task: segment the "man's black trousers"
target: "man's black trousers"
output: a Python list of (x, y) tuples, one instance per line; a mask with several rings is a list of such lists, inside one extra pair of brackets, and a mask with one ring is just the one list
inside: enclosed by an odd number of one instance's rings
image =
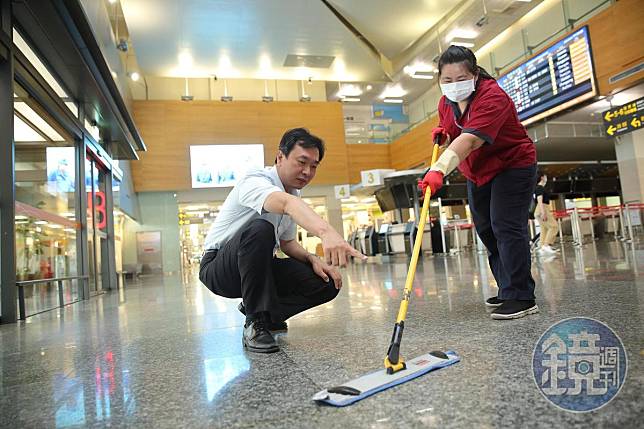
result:
[(256, 219), (240, 230), (218, 251), (208, 252), (203, 256), (200, 266), (199, 278), (206, 287), (217, 295), (229, 298), (242, 298), (248, 316), (262, 312), (269, 312), (273, 321), (283, 321), (298, 313), (329, 301), (336, 297), (338, 292), (331, 278), (327, 283), (313, 271), (310, 265), (291, 258), (282, 259), (274, 257), (275, 234), (273, 225), (266, 220)]
[(524, 168), (515, 168), (504, 170), (487, 183), (479, 187), (467, 180), (468, 200), (477, 233), (488, 250), (490, 266), (499, 288), (498, 298), (506, 300), (534, 300), (535, 283), (531, 274), (531, 259), (528, 229), (528, 213), (536, 182), (536, 166)]

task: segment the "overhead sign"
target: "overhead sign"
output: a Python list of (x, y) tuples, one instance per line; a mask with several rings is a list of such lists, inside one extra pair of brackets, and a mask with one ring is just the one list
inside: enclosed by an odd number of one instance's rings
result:
[(602, 113), (602, 117), (607, 135), (612, 136), (619, 136), (642, 128), (644, 121), (644, 97), (639, 99), (609, 110)]
[(384, 176), (389, 173), (396, 171), (391, 169), (377, 169), (373, 170), (369, 170), (361, 171), (361, 183), (363, 187), (375, 186), (379, 186), (384, 184)]
[(350, 185), (346, 184), (344, 185), (340, 185), (334, 186), (335, 196), (336, 199), (340, 199), (349, 198), (350, 196)]
[(585, 26), (563, 38), (537, 55), (497, 79), (499, 86), (512, 98), (518, 113), (519, 119), (526, 125), (554, 114), (595, 96), (596, 91), (588, 27)]

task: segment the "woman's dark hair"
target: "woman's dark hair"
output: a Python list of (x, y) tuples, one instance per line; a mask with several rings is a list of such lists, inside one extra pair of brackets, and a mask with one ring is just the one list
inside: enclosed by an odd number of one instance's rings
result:
[(544, 175), (545, 177), (546, 175), (547, 174), (543, 171), (542, 170), (538, 170), (537, 173), (537, 177), (538, 181), (541, 181)]
[(440, 77), (443, 66), (447, 64), (464, 63), (467, 69), (473, 74), (478, 74), (480, 79), (494, 79), (483, 67), (478, 66), (476, 57), (470, 49), (461, 46), (451, 45), (448, 49), (441, 54), (438, 63), (438, 72)]
[(325, 151), (324, 141), (318, 137), (311, 134), (306, 128), (295, 128), (287, 131), (283, 136), (279, 145), (279, 150), (287, 157), (294, 148), (296, 144), (304, 148), (317, 148), (319, 152), (319, 161), (322, 161)]

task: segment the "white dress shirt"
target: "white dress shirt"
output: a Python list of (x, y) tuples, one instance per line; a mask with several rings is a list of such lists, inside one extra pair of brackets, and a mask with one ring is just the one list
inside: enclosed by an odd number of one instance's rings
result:
[[(286, 192), (280, 179), (275, 166), (265, 168), (251, 171), (236, 184), (224, 202), (205, 240), (205, 250), (218, 249), (222, 248), (233, 235), (252, 221), (259, 218), (267, 220), (273, 225), (275, 233), (275, 249), (279, 247), (279, 240), (286, 241), (296, 239), (296, 224), (289, 215), (284, 214), (268, 213), (263, 207), (266, 199), (272, 192)], [(300, 197), (300, 190), (293, 190), (290, 194)]]

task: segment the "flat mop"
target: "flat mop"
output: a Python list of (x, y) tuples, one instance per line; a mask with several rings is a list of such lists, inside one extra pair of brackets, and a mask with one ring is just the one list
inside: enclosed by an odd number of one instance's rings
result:
[[(349, 405), (374, 394), (423, 375), (431, 371), (452, 365), (460, 360), (459, 356), (453, 352), (433, 351), (405, 362), (400, 354), (400, 349), (405, 319), (412, 290), (413, 281), (420, 252), (425, 223), (428, 216), (431, 189), (427, 189), (422, 208), (410, 264), (407, 275), (404, 291), (392, 337), (384, 363), (385, 368), (371, 373), (337, 386), (322, 390), (313, 396), (314, 401), (340, 407)], [(437, 158), (439, 145), (435, 141), (433, 149), (431, 165), (433, 165)]]

